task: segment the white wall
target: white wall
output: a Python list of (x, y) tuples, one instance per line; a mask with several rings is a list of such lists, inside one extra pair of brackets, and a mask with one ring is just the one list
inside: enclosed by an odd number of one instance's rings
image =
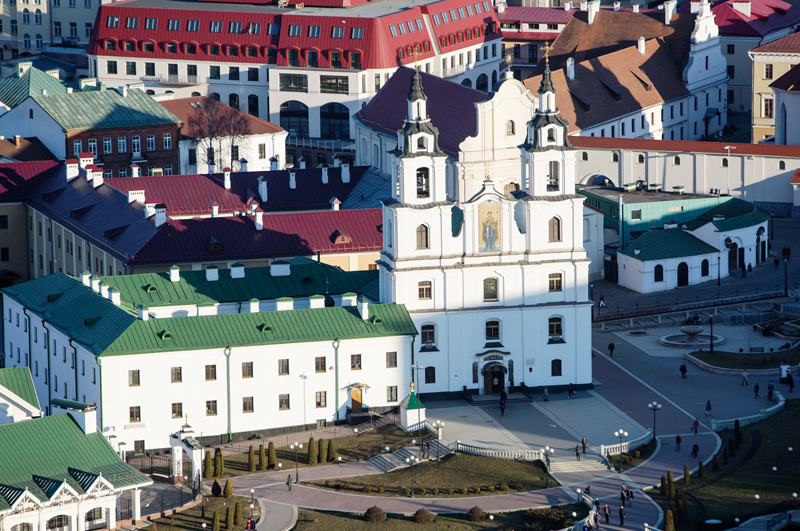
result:
[(37, 137), (57, 159), (63, 160), (67, 158), (66, 149), (65, 133), (61, 126), (52, 119), (33, 99), (29, 97), (12, 110), (0, 116), (0, 135), (10, 138), (19, 135), (24, 138)]

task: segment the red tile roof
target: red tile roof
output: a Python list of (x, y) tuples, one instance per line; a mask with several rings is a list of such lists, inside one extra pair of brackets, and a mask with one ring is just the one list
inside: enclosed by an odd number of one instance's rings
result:
[[(722, 36), (739, 36), (762, 37), (776, 30), (789, 27), (800, 22), (800, 8), (795, 7), (788, 3), (781, 0), (749, 0), (751, 13), (749, 17), (734, 8), (734, 0), (724, 0), (713, 4), (712, 11), (715, 16), (715, 21)], [(685, 13), (690, 12), (692, 2), (686, 1), (681, 4), (679, 11)]]
[(800, 67), (795, 66), (771, 84), (770, 87), (774, 89), (785, 90), (785, 91), (794, 92), (800, 91)]
[(532, 31), (524, 32), (510, 31), (506, 30), (504, 33), (504, 41), (511, 42), (519, 40), (524, 41), (553, 41), (558, 37), (559, 33), (557, 32), (538, 32)]
[[(447, 52), (502, 38), (494, 11), (476, 13), (473, 5), (483, 6), (483, 0), (444, 0), (430, 4), (409, 6), (399, 5), (397, 12), (377, 17), (359, 16), (358, 12), (333, 9), (312, 13), (292, 10), (269, 11), (253, 6), (242, 6), (236, 10), (229, 10), (225, 4), (198, 3), (196, 9), (188, 9), (178, 0), (166, 0), (156, 5), (136, 0), (100, 5), (94, 31), (88, 47), (88, 54), (105, 56), (166, 58), (178, 60), (221, 60), (228, 63), (274, 63), (287, 66), (287, 49), (337, 50), (342, 52), (343, 67), (349, 67), (349, 52), (361, 52), (361, 68), (390, 68), (416, 61), (406, 53), (408, 48), (419, 45), (422, 50), (419, 60), (433, 57), (435, 47), (429, 44), (429, 51), (425, 52), (425, 42), (431, 43), (424, 20), (427, 16), (469, 5), (474, 14), (461, 19), (436, 25), (431, 21), (431, 29), (441, 45), (441, 37), (456, 36), (455, 45), (446, 45), (442, 51)], [(320, 53), (318, 59), (318, 67), (331, 67), (329, 53)], [(249, 34), (247, 29), (250, 22), (260, 24), (260, 34)], [(146, 30), (145, 18), (157, 19), (156, 30)], [(152, 42), (156, 44), (154, 53), (143, 52), (143, 42)], [(220, 46), (220, 56), (210, 55), (208, 47), (211, 43)], [(133, 41), (137, 51), (126, 52), (122, 41)], [(276, 61), (267, 58), (268, 48), (280, 50)], [(198, 31), (187, 31), (188, 20), (198, 20)], [(179, 31), (168, 31), (170, 19), (178, 20)], [(178, 44), (177, 53), (166, 53), (166, 43)], [(228, 56), (228, 45), (241, 47), (236, 56)], [(186, 43), (196, 44), (196, 54), (186, 54)], [(119, 17), (118, 27), (108, 27), (109, 17)], [(211, 33), (211, 22), (221, 23), (221, 32)], [(299, 36), (289, 36), (290, 26), (300, 26)], [(242, 25), (239, 33), (229, 33), (232, 22)], [(310, 26), (319, 26), (318, 37), (309, 37)], [(273, 24), (278, 24), (278, 35), (270, 35), (267, 29)], [(137, 18), (136, 28), (127, 28), (129, 17)], [(114, 41), (116, 50), (105, 49), (105, 40)], [(334, 38), (334, 28), (342, 28), (342, 38)], [(485, 27), (489, 30), (486, 36), (474, 32)], [(255, 56), (248, 56), (247, 47), (255, 47)], [(360, 27), (363, 31), (360, 38), (353, 38)], [(472, 30), (472, 39), (467, 39), (466, 30)], [(299, 66), (306, 66), (303, 53)], [(399, 60), (399, 49), (404, 51), (404, 58)], [(462, 43), (458, 37), (462, 31), (465, 37)], [(399, 29), (402, 22), (404, 32)]]
[(42, 142), (35, 136), (30, 138), (19, 138), (19, 140), (12, 138), (0, 140), (0, 157), (6, 157), (20, 162), (29, 161), (56, 160), (56, 158)]
[(570, 142), (577, 148), (600, 149), (607, 150), (611, 149), (645, 151), (653, 151), (683, 153), (698, 153), (727, 154), (728, 150), (724, 147), (728, 145), (736, 148), (731, 150), (731, 155), (750, 155), (776, 157), (800, 157), (800, 146), (735, 143), (728, 144), (720, 142), (686, 141), (679, 141), (644, 139), (632, 139), (600, 137), (570, 136)]
[(755, 48), (750, 51), (754, 53), (800, 53), (800, 33), (794, 33), (785, 37), (784, 37)]
[[(350, 183), (341, 182), (341, 168), (328, 168), (329, 184), (321, 184), (321, 169), (291, 170), (296, 176), (296, 189), (289, 188), (289, 171), (232, 173), (231, 178), (231, 190), (223, 189), (223, 174), (202, 175), (198, 174), (188, 175), (152, 176), (117, 178), (105, 178), (104, 183), (124, 193), (134, 189), (145, 190), (145, 200), (149, 203), (157, 197), (166, 205), (168, 217), (211, 215), (211, 202), (217, 200), (220, 214), (250, 211), (246, 203), (254, 196), (264, 212), (280, 212), (330, 209), (330, 201), (334, 196), (344, 201), (369, 167), (350, 167)], [(267, 183), (268, 201), (262, 203), (258, 194), (258, 176), (263, 176)]]
[[(204, 102), (205, 97), (194, 97), (159, 101), (165, 108), (174, 114), (185, 124), (181, 131), (181, 138), (198, 138), (191, 125), (190, 117), (199, 111), (193, 105)], [(247, 121), (250, 135), (276, 133), (284, 130), (280, 126), (236, 109), (233, 110)], [(223, 103), (219, 103), (219, 105), (230, 108)]]
[[(260, 231), (256, 230), (253, 217), (226, 217), (170, 220), (159, 228), (157, 233), (131, 260), (132, 265), (156, 264), (278, 258), (315, 255), (318, 251), (324, 254), (360, 252), (374, 252), (382, 250), (382, 234), (379, 228), (382, 223), (382, 209), (364, 209), (360, 210), (349, 210), (263, 215), (264, 229)], [(350, 243), (334, 244), (335, 235), (348, 235)], [(221, 244), (222, 251), (209, 251), (210, 242)]]
[(528, 7), (523, 7), (516, 6), (506, 8), (503, 12), (498, 14), (497, 18), (503, 22), (545, 23), (553, 23), (566, 24), (572, 17), (576, 10), (566, 10), (562, 8)]
[(0, 163), (0, 203), (17, 202), (24, 200), (33, 189), (60, 167), (60, 163), (56, 161), (34, 161), (27, 162)]
[(799, 169), (797, 170), (796, 170), (793, 176), (790, 181), (791, 184), (800, 184), (800, 169)]

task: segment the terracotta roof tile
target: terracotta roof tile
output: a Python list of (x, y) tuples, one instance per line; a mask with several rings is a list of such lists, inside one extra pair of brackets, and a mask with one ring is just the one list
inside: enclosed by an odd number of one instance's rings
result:
[(726, 154), (725, 146), (729, 145), (737, 148), (731, 152), (736, 155), (748, 155), (778, 157), (789, 157), (800, 158), (800, 146), (773, 145), (763, 144), (735, 143), (727, 144), (719, 142), (687, 141), (656, 140), (650, 139), (635, 139), (600, 137), (570, 136), (570, 142), (577, 148), (600, 149), (611, 149), (653, 151), (684, 153), (703, 153)]
[(503, 22), (547, 23), (556, 23), (565, 24), (570, 21), (576, 10), (566, 10), (562, 8), (528, 7), (513, 6), (506, 8), (504, 12), (498, 14), (497, 18)]
[(800, 169), (796, 170), (790, 181), (791, 184), (800, 184)]
[[(160, 101), (161, 105), (178, 117), (185, 125), (181, 132), (181, 136), (185, 138), (197, 138), (191, 130), (189, 118), (198, 111), (191, 105), (203, 102), (204, 97), (194, 97)], [(280, 126), (244, 112), (237, 110), (236, 112), (248, 122), (250, 135), (262, 134), (276, 133), (284, 130)], [(220, 104), (229, 107), (223, 103)]]
[(27, 161), (57, 160), (56, 158), (36, 136), (29, 138), (20, 138), (18, 146), (16, 139), (4, 139), (0, 140), (0, 156), (20, 162)]
[(800, 53), (800, 33), (795, 33), (750, 50), (753, 53)]
[(795, 66), (775, 81), (770, 85), (771, 88), (793, 92), (800, 91), (800, 67)]
[[(800, 22), (800, 9), (782, 0), (750, 0), (750, 17), (732, 7), (735, 0), (725, 0), (713, 4), (712, 11), (715, 16), (715, 21), (722, 36), (747, 36), (762, 37), (778, 29), (786, 28)], [(684, 13), (688, 13), (695, 2), (683, 2), (678, 10)]]

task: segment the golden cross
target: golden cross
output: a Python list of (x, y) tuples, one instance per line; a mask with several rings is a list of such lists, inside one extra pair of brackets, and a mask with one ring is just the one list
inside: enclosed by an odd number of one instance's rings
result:
[(414, 58), (415, 67), (418, 71), (419, 70), (419, 66), (417, 63), (417, 59), (420, 54), (421, 56), (421, 47), (420, 45), (416, 45), (413, 50), (412, 54), (411, 54)]
[(545, 59), (547, 64), (549, 64), (549, 52), (554, 48), (551, 46), (549, 46), (549, 41), (545, 41), (545, 46), (541, 47), (541, 50), (545, 51)]

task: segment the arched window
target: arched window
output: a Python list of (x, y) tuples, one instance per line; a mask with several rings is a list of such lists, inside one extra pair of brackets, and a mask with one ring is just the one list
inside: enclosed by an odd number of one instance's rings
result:
[(515, 124), (513, 120), (509, 120), (506, 125), (506, 134), (507, 136), (511, 136), (515, 134)]
[(427, 138), (423, 136), (420, 136), (417, 141), (417, 148), (421, 150), (427, 150)]
[(450, 43), (451, 45), (455, 45), (456, 43), (456, 39), (455, 35), (451, 35), (450, 38)]
[(43, 38), (41, 34), (37, 34), (36, 36), (35, 45), (37, 50), (42, 50), (43, 48)]
[(492, 74), (492, 88), (497, 83), (498, 77), (498, 73), (495, 71), (493, 71)]
[(430, 300), (432, 297), (432, 281), (422, 281), (418, 283), (418, 300)]
[(705, 259), (704, 259), (701, 264), (701, 276), (709, 276), (710, 272), (709, 271), (709, 260)]
[(388, 220), (387, 225), (387, 227), (385, 233), (387, 242), (387, 246), (392, 249), (393, 243), (393, 225), (391, 220)]
[(442, 48), (446, 47), (447, 45), (447, 38), (442, 36), (441, 43)]
[(200, 97), (202, 96), (200, 92), (195, 92), (197, 91), (193, 92), (192, 91), (191, 97)]
[(257, 95), (252, 94), (248, 96), (248, 113), (253, 116), (258, 117), (259, 113), (259, 100)]
[(21, 523), (16, 525), (11, 528), (11, 531), (33, 531), (33, 529), (32, 524), (28, 523)]
[(227, 52), (228, 56), (236, 57), (237, 56), (239, 51), (238, 46), (233, 45), (229, 45), (227, 48)]
[(549, 173), (547, 177), (547, 191), (560, 191), (560, 165), (559, 161), (549, 161)]
[(674, 165), (680, 165), (680, 158), (679, 156), (675, 156), (674, 159)]
[(426, 41), (424, 45), (424, 48), (425, 52), (429, 52), (430, 50), (430, 42), (428, 41)]
[(581, 160), (584, 161), (588, 161), (588, 153), (584, 151), (581, 155)]
[(239, 108), (239, 98), (238, 94), (230, 94), (229, 96), (229, 100), (228, 105), (233, 108), (238, 110)]
[(555, 134), (555, 128), (549, 128), (547, 131), (547, 141), (550, 142), (554, 142), (556, 141)]
[(425, 225), (421, 225), (416, 228), (417, 245), (417, 249), (429, 249), (429, 228)]
[(29, 11), (26, 7), (23, 11), (22, 18), (22, 24), (30, 24), (30, 13)]
[(25, 34), (23, 37), (23, 46), (26, 50), (31, 48), (31, 38), (29, 34)]
[(95, 522), (103, 519), (103, 512), (104, 514), (103, 508), (98, 507), (88, 511), (85, 515), (85, 522)]
[(619, 162), (619, 154), (615, 152), (615, 153), (612, 154), (612, 162)]
[(424, 167), (416, 169), (416, 176), (417, 198), (426, 198), (430, 197), (430, 192), (429, 185), (430, 187), (429, 176), (429, 169)]
[(548, 242), (561, 242), (561, 223), (560, 218), (554, 217), (549, 220), (548, 225)]
[(459, 39), (459, 43), (463, 43), (464, 41), (464, 34), (465, 33), (461, 32), (458, 37)]
[(643, 154), (639, 154), (638, 157), (638, 163), (644, 163), (645, 159), (644, 155)]
[(467, 40), (472, 40), (472, 30), (468, 30), (467, 33)]
[(551, 342), (557, 341), (562, 339), (563, 333), (563, 322), (561, 317), (552, 317), (548, 319), (548, 335)]
[(488, 278), (483, 280), (483, 301), (498, 301), (498, 282), (496, 278)]
[(477, 78), (476, 85), (476, 89), (484, 92), (488, 92), (489, 87), (488, 86), (489, 79), (486, 74), (482, 74)]
[(779, 166), (778, 164), (779, 170), (785, 170), (786, 168), (786, 166), (785, 161), (779, 161)]
[(500, 325), (499, 321), (493, 320), (491, 321), (487, 321), (485, 327), (485, 333), (487, 341), (499, 341), (500, 337)]
[(349, 140), (350, 136), (350, 113), (348, 108), (344, 104), (334, 102), (323, 105), (320, 112), (321, 128), (321, 137), (327, 139), (334, 139)]
[(34, 24), (39, 25), (43, 24), (42, 23), (42, 12), (40, 9), (36, 9), (34, 13)]
[(727, 168), (728, 166), (728, 160), (727, 158), (723, 158), (721, 162), (721, 166), (724, 168)]
[(294, 100), (282, 103), (280, 109), (280, 126), (284, 129), (289, 132), (289, 137), (294, 138), (303, 138), (309, 136), (309, 111), (306, 105), (297, 101)]
[(424, 347), (425, 345), (431, 346), (435, 345), (435, 333), (435, 325), (423, 325), (421, 328), (421, 343)]
[(66, 529), (70, 527), (69, 516), (65, 515), (60, 515), (49, 519), (46, 525), (48, 530), (53, 530)]
[(215, 92), (210, 92), (208, 95), (211, 99), (219, 102), (221, 99), (219, 94)]
[(551, 360), (551, 377), (558, 377), (562, 376), (562, 360), (558, 359)]
[(662, 282), (664, 279), (664, 269), (662, 265), (656, 265), (654, 269), (654, 282)]

